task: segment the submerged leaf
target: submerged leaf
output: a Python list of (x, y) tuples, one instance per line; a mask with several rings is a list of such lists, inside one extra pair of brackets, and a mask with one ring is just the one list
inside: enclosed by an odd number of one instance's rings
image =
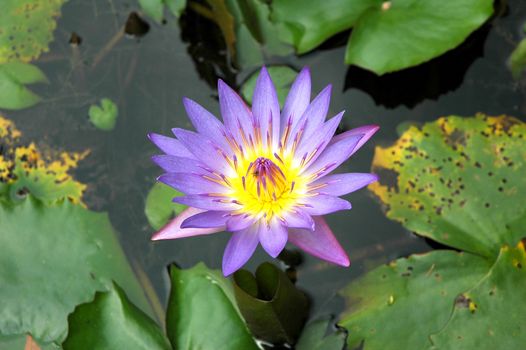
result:
[(204, 264), (199, 264), (190, 269), (183, 270), (171, 265), (170, 274), (172, 287), (168, 304), (166, 328), (172, 346), (176, 349), (253, 350), (260, 349), (252, 337), (236, 306), (231, 285), (218, 271), (209, 270)]
[(0, 15), (0, 64), (19, 60), (25, 62), (31, 61), (39, 57), (42, 52), (48, 51), (48, 45), (53, 39), (53, 32), (56, 27), (56, 18), (60, 16), (60, 9), (65, 0), (2, 0)]
[(146, 199), (144, 211), (150, 226), (156, 230), (158, 230), (164, 226), (172, 217), (181, 213), (186, 207), (185, 205), (179, 203), (175, 203), (171, 200), (175, 197), (182, 196), (182, 193), (160, 182), (156, 182), (152, 187), (149, 192)]
[(77, 306), (75, 310), (68, 318), (69, 328), (68, 337), (62, 345), (64, 350), (73, 349), (73, 350), (114, 349), (153, 350), (162, 349), (167, 350), (171, 348), (167, 338), (157, 324), (128, 300), (124, 292), (118, 285), (114, 284), (108, 292), (97, 292), (94, 300), (88, 303)]
[(0, 108), (16, 110), (26, 108), (32, 106), (40, 101), (40, 97), (25, 87), (25, 85), (29, 84), (47, 82), (47, 79), (43, 72), (37, 67), (28, 63), (16, 62), (10, 62), (8, 63), (0, 64)]
[(254, 277), (251, 273), (245, 270), (237, 271), (234, 275), (234, 289), (237, 302), (241, 312), (247, 321), (249, 327), (253, 334), (260, 339), (273, 343), (283, 343), (294, 344), (299, 336), (308, 315), (309, 303), (306, 295), (295, 287), (285, 273), (270, 263), (263, 263), (258, 268)]
[(483, 277), (491, 265), (487, 260), (472, 254), (449, 251), (436, 251), (423, 255), (414, 255), (394, 261), (390, 264), (378, 267), (344, 289), (342, 293), (347, 302), (347, 306), (339, 324), (348, 330), (348, 347), (354, 348), (364, 343), (363, 349), (425, 349), (430, 347), (429, 335), (441, 329), (450, 316), (452, 308), (458, 294), (463, 292)]
[(145, 310), (150, 310), (145, 297), (117, 241), (107, 215), (91, 212), (68, 201), (54, 205), (45, 206), (29, 197), (22, 204), (15, 206), (0, 204), (0, 245), (2, 249), (0, 256), (0, 320), (0, 336), (29, 333), (39, 342), (60, 342), (65, 338), (67, 331), (67, 315), (73, 311), (76, 305), (92, 300), (95, 291), (110, 289), (112, 278), (126, 289), (135, 303)]
[(526, 341), (526, 325), (525, 321), (526, 307), (524, 300), (524, 290), (526, 290), (526, 254), (522, 241), (515, 249), (505, 246), (501, 248), (499, 257), (487, 275), (475, 286), (471, 289), (466, 291), (456, 299), (463, 301), (456, 303), (450, 320), (440, 332), (431, 336), (432, 343), (439, 349), (519, 349), (523, 347)]
[(91, 105), (88, 112), (90, 121), (98, 128), (105, 131), (111, 131), (115, 126), (118, 114), (118, 109), (115, 103), (111, 100), (107, 98), (103, 98), (100, 102), (100, 107), (96, 105)]
[(369, 189), (386, 205), (387, 216), (402, 223), (407, 229), (446, 245), (459, 249), (494, 258), (503, 244), (514, 244), (523, 234), (523, 228), (526, 223), (526, 152), (526, 125), (515, 118), (505, 116), (493, 117), (479, 115), (473, 118), (465, 118), (454, 116), (441, 118), (420, 128), (410, 127), (393, 146), (386, 148), (376, 147), (372, 171), (380, 175), (380, 181), (370, 185)]

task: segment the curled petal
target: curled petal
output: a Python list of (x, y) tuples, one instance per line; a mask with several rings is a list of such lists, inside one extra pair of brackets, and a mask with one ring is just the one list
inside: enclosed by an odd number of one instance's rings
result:
[(189, 207), (182, 212), (170, 222), (153, 235), (151, 239), (155, 241), (155, 240), (159, 240), (174, 239), (195, 236), (202, 235), (206, 235), (222, 231), (225, 229), (225, 226), (223, 225), (215, 227), (201, 228), (182, 228), (181, 225), (185, 220), (192, 216), (197, 215), (204, 212), (203, 210), (191, 207)]
[(158, 134), (154, 133), (149, 133), (148, 137), (160, 150), (167, 154), (180, 157), (191, 158), (195, 158), (193, 154), (178, 140), (173, 138)]
[(309, 197), (302, 199), (303, 202), (306, 206), (302, 209), (308, 214), (317, 216), (319, 215), (323, 215), (343, 210), (349, 210), (352, 208), (351, 203), (343, 199), (333, 196), (320, 194), (315, 196)]
[(353, 192), (366, 186), (378, 180), (378, 175), (367, 173), (346, 173), (342, 174), (328, 175), (310, 184), (309, 187), (311, 192), (336, 196), (341, 196)]
[(299, 229), (289, 229), (289, 241), (308, 253), (314, 256), (335, 264), (342, 266), (349, 266), (350, 264), (349, 258), (333, 234), (330, 228), (322, 217), (314, 217), (314, 220), (316, 227), (314, 231)]
[(288, 238), (288, 233), (286, 228), (278, 220), (274, 220), (269, 223), (263, 220), (258, 225), (258, 232), (259, 240), (261, 244), (264, 249), (270, 256), (274, 258), (278, 256), (284, 248), (287, 242)]
[(253, 254), (258, 244), (258, 235), (254, 225), (244, 230), (233, 233), (225, 249), (222, 264), (222, 268), (224, 276), (229, 276), (243, 266)]

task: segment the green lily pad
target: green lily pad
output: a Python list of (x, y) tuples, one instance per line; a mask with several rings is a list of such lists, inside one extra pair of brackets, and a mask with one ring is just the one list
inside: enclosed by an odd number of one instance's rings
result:
[(461, 295), (457, 300), (450, 320), (440, 332), (431, 336), (431, 341), (437, 349), (518, 349), (523, 348), (526, 341), (526, 325), (525, 321), (526, 305), (524, 298), (524, 290), (526, 290), (526, 253), (522, 242), (515, 248), (503, 247), (497, 260), (487, 275), (475, 286)]
[(37, 83), (47, 83), (48, 81), (43, 72), (36, 66), (26, 63), (16, 61), (14, 62), (0, 64), (0, 108), (15, 110), (26, 108), (32, 106), (40, 101), (40, 97), (25, 87), (25, 85)]
[[(293, 69), (287, 66), (272, 66), (268, 67), (268, 71), (276, 88), (279, 101), (282, 107), (286, 98), (291, 85), (296, 77), (298, 73)], [(259, 70), (251, 75), (249, 77), (243, 84), (240, 91), (244, 99), (250, 104), (252, 104), (252, 99), (257, 79), (259, 75)]]
[(0, 205), (0, 244), (3, 250), (0, 259), (0, 335), (5, 336), (29, 333), (39, 342), (61, 342), (67, 334), (67, 315), (73, 311), (76, 305), (92, 300), (95, 292), (110, 289), (112, 279), (125, 287), (134, 302), (144, 310), (149, 310), (149, 306), (139, 285), (117, 241), (113, 230), (106, 214), (95, 213), (67, 201), (53, 205), (45, 206), (29, 197), (18, 206)]
[(329, 0), (325, 1), (307, 0), (276, 0), (272, 2), (273, 19), (281, 25), (281, 37), (295, 46), (300, 54), (313, 49), (334, 34), (353, 28), (347, 47), (345, 59), (346, 64), (354, 64), (374, 72), (380, 75), (417, 65), (440, 55), (462, 43), (470, 34), (484, 23), (493, 14), (493, 0), (459, 0), (445, 6), (443, 1), (437, 0), (418, 1), (410, 0), (382, 1), (376, 0)]
[(53, 39), (53, 32), (56, 27), (56, 20), (60, 15), (60, 9), (65, 0), (2, 0), (2, 11), (0, 11), (0, 64), (15, 61), (19, 61), (28, 62), (37, 58), (43, 52), (48, 51), (48, 45)]
[(471, 287), (486, 274), (491, 265), (487, 260), (473, 254), (448, 251), (435, 251), (424, 255), (414, 255), (377, 268), (367, 274), (344, 289), (342, 293), (346, 300), (347, 306), (339, 324), (349, 330), (348, 347), (352, 349), (364, 342), (363, 349), (425, 349), (431, 346), (429, 335), (440, 330), (450, 317), (454, 303), (458, 295)]
[(175, 17), (179, 17), (182, 13), (186, 7), (187, 0), (138, 0), (141, 7), (144, 12), (150, 17), (159, 23), (163, 20), (164, 10), (165, 5)]
[(330, 319), (328, 320), (321, 319), (309, 323), (304, 329), (298, 341), (295, 346), (295, 350), (341, 350), (344, 348), (347, 335), (343, 330), (337, 329), (334, 331), (327, 334), (327, 330), (334, 327)]
[(145, 214), (150, 225), (153, 229), (158, 230), (164, 226), (170, 219), (179, 214), (187, 207), (182, 204), (172, 202), (172, 198), (182, 196), (182, 193), (160, 182), (156, 182), (150, 190), (147, 196), (145, 204)]
[(205, 349), (224, 350), (241, 349), (245, 350), (260, 349), (252, 337), (236, 306), (232, 289), (230, 282), (221, 276), (221, 272), (209, 270), (205, 265), (201, 263), (190, 269), (182, 270), (174, 266), (170, 267), (170, 274), (172, 286), (168, 304), (166, 329), (173, 348), (178, 349)]
[(306, 295), (295, 287), (285, 273), (270, 263), (263, 263), (257, 268), (255, 276), (246, 270), (239, 270), (234, 275), (234, 290), (237, 303), (252, 333), (258, 338), (276, 344), (283, 343), (294, 344), (298, 338), (307, 318), (309, 310), (309, 303)]
[(114, 102), (107, 98), (103, 98), (100, 102), (100, 107), (96, 105), (91, 105), (88, 112), (90, 121), (98, 128), (105, 131), (111, 131), (115, 126), (118, 114), (118, 109)]
[(68, 336), (62, 345), (64, 350), (72, 349), (76, 350), (111, 349), (125, 349), (144, 350), (171, 349), (168, 340), (156, 323), (129, 301), (124, 292), (119, 286), (114, 284), (108, 292), (97, 292), (95, 298), (92, 302), (80, 305), (75, 310), (68, 318), (69, 328)]
[(508, 64), (514, 78), (519, 79), (523, 72), (526, 67), (526, 39), (523, 39), (517, 46), (512, 53), (509, 59)]
[(526, 124), (514, 118), (505, 116), (493, 117), (480, 115), (470, 118), (453, 116), (441, 118), (434, 122), (424, 124), (421, 128), (409, 127), (393, 146), (385, 148), (376, 147), (372, 170), (380, 175), (380, 181), (368, 187), (385, 204), (387, 216), (402, 223), (407, 229), (446, 245), (493, 259), (498, 255), (499, 249), (504, 244), (514, 244), (525, 234), (523, 229), (526, 224), (526, 153)]

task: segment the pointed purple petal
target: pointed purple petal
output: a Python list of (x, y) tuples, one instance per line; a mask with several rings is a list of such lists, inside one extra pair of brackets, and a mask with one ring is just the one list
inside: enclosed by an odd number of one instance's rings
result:
[(204, 174), (209, 173), (206, 166), (198, 160), (189, 158), (180, 157), (169, 155), (155, 155), (150, 159), (165, 171), (168, 172), (183, 172), (200, 174)]
[(185, 194), (197, 194), (220, 193), (225, 193), (229, 191), (227, 187), (218, 183), (208, 180), (201, 175), (185, 173), (167, 173), (158, 177), (158, 181), (159, 181)]
[(207, 228), (220, 227), (224, 228), (226, 226), (226, 222), (230, 216), (229, 212), (223, 211), (205, 211), (189, 217), (184, 220), (181, 224), (181, 228)]
[(254, 224), (256, 220), (256, 218), (251, 215), (245, 214), (241, 214), (237, 215), (232, 215), (228, 220), (226, 224), (227, 226), (227, 230), (232, 232), (239, 231), (243, 230)]
[(346, 267), (350, 265), (349, 259), (346, 253), (337, 241), (330, 228), (322, 217), (314, 217), (316, 227), (314, 231), (299, 229), (289, 229), (289, 238), (292, 243), (311, 255), (335, 264)]
[(307, 206), (302, 209), (308, 214), (316, 216), (323, 215), (343, 210), (348, 210), (352, 208), (351, 203), (343, 199), (334, 196), (324, 195), (319, 195), (304, 198), (302, 201)]
[(286, 228), (278, 220), (274, 220), (268, 223), (263, 219), (258, 226), (258, 232), (259, 240), (261, 244), (264, 249), (270, 256), (274, 258), (278, 256), (284, 248), (287, 242), (288, 238), (288, 233)]
[(249, 108), (237, 93), (221, 80), (218, 80), (218, 88), (220, 107), (222, 117), (227, 131), (231, 133), (238, 143), (242, 145), (243, 140), (242, 135), (243, 133), (248, 140), (249, 135), (253, 134), (253, 118), (252, 113)]
[(261, 129), (261, 136), (264, 145), (266, 145), (267, 133), (272, 138), (272, 148), (274, 149), (278, 146), (280, 131), (280, 107), (275, 87), (267, 70), (264, 66), (261, 70), (257, 80), (253, 96), (252, 111), (253, 115)]
[(243, 266), (250, 258), (253, 254), (258, 244), (258, 236), (253, 226), (242, 231), (234, 232), (227, 245), (224, 252), (222, 266), (223, 273), (225, 277), (230, 275)]
[(282, 133), (286, 130), (287, 124), (292, 131), (294, 129), (299, 120), (308, 106), (310, 101), (311, 87), (311, 81), (309, 67), (304, 67), (292, 85), (286, 100), (281, 114), (280, 127), (280, 132)]
[(211, 210), (220, 211), (225, 210), (230, 211), (235, 210), (240, 208), (240, 206), (232, 202), (228, 198), (198, 194), (194, 194), (174, 198), (173, 201), (174, 202), (197, 208), (207, 210)]
[(351, 137), (358, 135), (363, 135), (363, 136), (355, 147), (352, 152), (349, 156), (350, 156), (360, 149), (379, 129), (379, 125), (367, 125), (352, 129), (336, 136), (332, 139), (330, 144), (336, 143), (346, 138)]
[(350, 157), (350, 156), (354, 151), (357, 145), (363, 136), (363, 133), (358, 135), (355, 135), (342, 139), (337, 142), (329, 144), (322, 153), (319, 158), (303, 171), (303, 175), (307, 176), (312, 175), (314, 180), (326, 175), (333, 170)]
[(178, 139), (194, 156), (205, 164), (218, 171), (224, 173), (233, 171), (221, 154), (221, 148), (206, 136), (193, 132), (176, 128), (172, 130)]
[(353, 192), (370, 184), (378, 180), (378, 175), (367, 173), (346, 173), (342, 174), (328, 175), (310, 184), (309, 187), (313, 188), (311, 192), (336, 196), (341, 196)]
[(181, 228), (181, 223), (188, 218), (203, 212), (203, 210), (195, 208), (189, 207), (182, 212), (175, 218), (173, 220), (152, 236), (151, 240), (159, 240), (174, 239), (194, 236), (201, 235), (206, 235), (222, 231), (225, 229), (224, 225), (215, 227), (205, 228)]
[(225, 138), (225, 132), (223, 124), (212, 114), (207, 110), (191, 99), (184, 98), (183, 101), (186, 111), (193, 125), (198, 132), (199, 133), (209, 138), (225, 150), (231, 150)]
[(179, 141), (173, 138), (158, 134), (154, 133), (149, 133), (148, 137), (160, 150), (167, 154), (180, 157), (195, 158), (193, 154)]
[(296, 152), (296, 157), (302, 160), (305, 159), (305, 163), (300, 165), (308, 168), (308, 165), (313, 163), (323, 152), (331, 140), (343, 116), (344, 112), (340, 112), (340, 113), (323, 124), (320, 129), (308, 138), (302, 138), (303, 141)]
[(314, 230), (315, 226), (314, 222), (311, 216), (301, 209), (295, 208), (283, 214), (283, 218), (285, 221), (284, 225), (290, 228), (299, 228), (311, 230)]
[(296, 127), (293, 131), (289, 139), (288, 146), (292, 145), (298, 133), (301, 133), (301, 138), (298, 140), (300, 144), (305, 143), (309, 143), (312, 135), (318, 132), (325, 119), (329, 108), (332, 86), (329, 85), (323, 89), (309, 105), (301, 117)]

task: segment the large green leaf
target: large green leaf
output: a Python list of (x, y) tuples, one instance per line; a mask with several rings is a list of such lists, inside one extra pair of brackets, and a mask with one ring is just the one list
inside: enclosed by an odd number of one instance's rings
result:
[(490, 264), (486, 259), (467, 253), (459, 253), (451, 251), (435, 251), (424, 255), (414, 255), (377, 268), (351, 284), (342, 292), (347, 301), (347, 309), (340, 322), (349, 332), (348, 339), (348, 348), (353, 348), (364, 342), (364, 349), (425, 349), (431, 346), (428, 335), (441, 329), (450, 316), (456, 297), (476, 283), (490, 269)]
[(429, 60), (457, 46), (467, 38), (469, 34), (482, 25), (493, 14), (493, 0), (459, 0), (445, 4), (439, 0), (428, 0), (424, 1), (406, 0), (385, 1), (377, 0), (328, 0), (324, 1), (310, 0), (274, 0), (272, 3), (273, 19), (281, 24), (281, 38), (295, 45), (300, 54), (311, 50), (336, 33), (353, 28), (346, 52), (345, 62), (382, 74), (414, 66)]
[(0, 335), (9, 335), (29, 333), (39, 342), (61, 342), (67, 334), (67, 315), (73, 311), (76, 305), (90, 301), (96, 291), (106, 290), (110, 287), (112, 278), (125, 288), (131, 296), (132, 300), (147, 311), (148, 306), (141, 289), (115, 237), (107, 215), (91, 212), (78, 205), (65, 202), (47, 206), (28, 198), (18, 206), (0, 205), (0, 245), (3, 249), (0, 258)]
[(331, 320), (320, 319), (309, 323), (304, 329), (298, 341), (295, 346), (295, 350), (342, 350), (345, 345), (346, 335), (345, 331), (338, 329), (328, 334), (327, 333), (328, 328), (334, 328), (332, 324)]
[(401, 222), (408, 229), (446, 245), (492, 258), (496, 257), (502, 244), (515, 244), (524, 234), (523, 228), (526, 223), (526, 155), (526, 125), (515, 118), (505, 116), (493, 117), (481, 115), (471, 118), (453, 116), (441, 118), (434, 122), (427, 123), (421, 127), (410, 127), (393, 146), (385, 148), (377, 147), (373, 163), (373, 171), (380, 175), (380, 181), (368, 186), (386, 206), (387, 217)]
[(181, 196), (182, 194), (176, 190), (162, 183), (157, 182), (151, 188), (147, 196), (145, 204), (145, 214), (150, 225), (156, 230), (160, 229), (162, 227), (174, 216), (182, 212), (187, 206), (177, 203), (175, 203), (171, 200), (175, 197)]
[(48, 51), (48, 45), (53, 39), (53, 32), (56, 26), (56, 19), (60, 14), (60, 9), (65, 0), (2, 0), (1, 4), (0, 19), (0, 64), (7, 62), (16, 61), (20, 60), (26, 62), (36, 59), (43, 52)]
[(43, 72), (37, 67), (33, 65), (16, 61), (0, 64), (0, 108), (16, 110), (29, 107), (40, 101), (40, 97), (25, 87), (25, 85), (29, 84), (47, 82), (47, 79)]
[(255, 276), (246, 270), (239, 270), (234, 275), (234, 290), (237, 303), (252, 333), (258, 338), (276, 344), (285, 343), (294, 344), (299, 336), (309, 312), (309, 303), (306, 295), (295, 287), (285, 273), (270, 263), (263, 263), (257, 268)]
[(178, 269), (175, 265), (170, 267), (170, 274), (172, 287), (168, 305), (166, 326), (169, 339), (175, 349), (249, 350), (259, 349), (251, 335), (236, 306), (230, 282), (221, 276), (220, 272), (210, 270), (203, 264), (199, 264), (192, 268), (185, 270)]
[(437, 349), (523, 349), (526, 342), (526, 304), (524, 298), (524, 292), (526, 288), (526, 254), (523, 243), (519, 243), (518, 248), (503, 247), (496, 262), (487, 275), (476, 286), (464, 293), (458, 298), (451, 318), (445, 327), (437, 334), (431, 336), (431, 340)]
[(69, 327), (68, 337), (63, 344), (64, 350), (90, 350), (97, 349), (102, 350), (123, 349), (144, 350), (171, 349), (169, 342), (158, 325), (139, 309), (129, 301), (122, 289), (114, 284), (108, 292), (98, 292), (92, 302), (78, 306), (68, 319)]

